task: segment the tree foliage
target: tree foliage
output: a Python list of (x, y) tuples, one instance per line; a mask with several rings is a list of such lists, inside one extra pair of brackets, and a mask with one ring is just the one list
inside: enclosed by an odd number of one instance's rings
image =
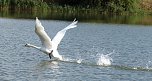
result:
[(25, 8), (38, 6), (39, 7), (51, 7), (50, 5), (54, 4), (56, 5), (65, 6), (69, 6), (83, 8), (87, 9), (92, 8), (96, 9), (102, 12), (111, 12), (109, 13), (113, 12), (111, 13), (125, 12), (123, 11), (128, 12), (134, 12), (138, 9), (138, 5), (137, 5), (139, 1), (140, 0), (0, 0), (0, 6), (10, 6), (8, 7), (12, 6), (23, 7)]

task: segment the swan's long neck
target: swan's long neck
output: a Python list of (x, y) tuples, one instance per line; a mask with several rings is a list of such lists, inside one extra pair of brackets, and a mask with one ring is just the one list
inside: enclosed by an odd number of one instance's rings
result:
[(36, 46), (31, 44), (27, 44), (24, 46), (29, 47), (31, 47), (43, 52), (46, 54), (50, 54), (51, 52), (51, 55), (54, 55), (52, 56), (60, 60), (63, 60), (62, 56), (58, 53), (57, 49), (53, 49), (50, 51), (41, 47)]
[(50, 51), (42, 47), (39, 47), (31, 44), (27, 44), (24, 46), (29, 47), (31, 47), (43, 52), (46, 54), (49, 54), (50, 52)]
[(31, 44), (26, 44), (25, 46), (27, 47), (31, 47), (36, 49), (41, 50), (41, 47), (36, 46)]

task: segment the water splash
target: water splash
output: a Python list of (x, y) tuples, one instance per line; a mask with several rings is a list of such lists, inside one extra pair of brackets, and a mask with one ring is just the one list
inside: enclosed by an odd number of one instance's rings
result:
[(77, 62), (78, 63), (80, 64), (80, 62), (81, 64), (83, 59), (78, 59)]
[(98, 60), (97, 61), (97, 65), (106, 66), (111, 66), (113, 59), (109, 56), (111, 55), (115, 52), (114, 51), (110, 53), (105, 55), (103, 54), (97, 54), (100, 55)]
[(82, 63), (83, 59), (79, 58), (80, 59), (74, 59), (68, 58), (64, 58), (62, 61), (66, 62), (77, 63), (79, 64)]
[(148, 61), (147, 65), (146, 63), (146, 69), (151, 69), (151, 66), (150, 66), (152, 62), (151, 61)]
[[(78, 56), (72, 57), (74, 58), (70, 57), (65, 57), (67, 56), (64, 57), (63, 55), (63, 60), (62, 61), (71, 63), (75, 63), (89, 65), (93, 65), (97, 66), (95, 65), (106, 66), (110, 66), (111, 65), (113, 60), (110, 56), (114, 53), (114, 50), (113, 50), (109, 52), (109, 50), (102, 49), (102, 52), (100, 48), (100, 50), (94, 47), (93, 46), (93, 50), (92, 48), (91, 51), (84, 52), (86, 53), (83, 55), (78, 55), (79, 54), (83, 54), (78, 52), (77, 55)], [(88, 56), (85, 56), (86, 55)]]

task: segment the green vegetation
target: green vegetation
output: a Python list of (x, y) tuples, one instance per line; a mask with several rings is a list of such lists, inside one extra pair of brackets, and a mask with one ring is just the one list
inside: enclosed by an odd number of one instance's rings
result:
[(140, 5), (142, 9), (142, 11), (143, 9), (146, 14), (151, 14), (152, 16), (152, 0), (143, 0), (140, 4)]
[(47, 2), (41, 2), (41, 0), (0, 0), (0, 6), (3, 7), (12, 7), (25, 8), (39, 7), (47, 7), (49, 6), (45, 3)]
[(139, 0), (0, 0), (0, 9), (17, 9), (15, 8), (20, 9), (40, 9), (40, 8), (44, 10), (44, 9), (46, 10), (55, 9), (59, 9), (59, 11), (62, 10), (60, 11), (65, 11), (65, 10), (69, 9), (76, 10), (74, 9), (81, 10), (91, 10), (89, 11), (93, 10), (93, 13), (95, 10), (98, 14), (98, 12), (103, 13), (114, 13), (118, 14), (125, 13), (135, 13), (139, 11), (140, 10), (139, 7)]
[(64, 3), (63, 2), (59, 4), (61, 5), (65, 5), (63, 4), (74, 6), (78, 6), (86, 9), (88, 8), (89, 9), (91, 8), (98, 9), (98, 11), (103, 12), (113, 13), (117, 13), (132, 12), (137, 12), (138, 9), (139, 11), (138, 4), (139, 0), (78, 0), (80, 1), (76, 0), (64, 0)]
[(19, 18), (32, 18), (32, 19), (37, 16), (41, 18), (47, 19), (60, 20), (72, 20), (75, 18), (79, 19), (81, 21), (97, 22), (112, 23), (122, 23), (141, 24), (151, 24), (151, 21), (152, 17), (148, 15), (151, 14), (152, 16), (152, 0), (0, 0), (0, 17)]

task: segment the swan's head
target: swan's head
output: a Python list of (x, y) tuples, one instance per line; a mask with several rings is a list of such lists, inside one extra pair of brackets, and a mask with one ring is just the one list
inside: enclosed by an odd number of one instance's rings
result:
[(29, 44), (25, 44), (25, 47), (31, 47), (33, 45)]

